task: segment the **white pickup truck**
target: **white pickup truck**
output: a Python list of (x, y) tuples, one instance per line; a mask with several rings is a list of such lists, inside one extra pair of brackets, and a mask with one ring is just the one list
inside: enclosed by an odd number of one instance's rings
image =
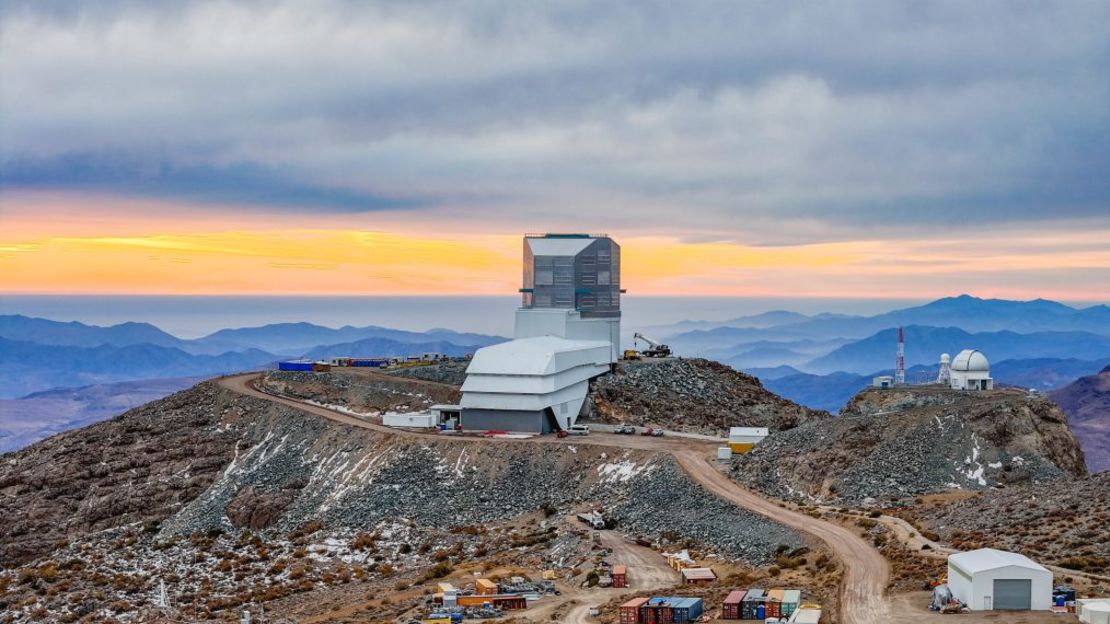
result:
[(586, 512), (577, 514), (578, 519), (596, 529), (603, 529), (605, 526), (604, 520), (601, 514), (597, 512)]

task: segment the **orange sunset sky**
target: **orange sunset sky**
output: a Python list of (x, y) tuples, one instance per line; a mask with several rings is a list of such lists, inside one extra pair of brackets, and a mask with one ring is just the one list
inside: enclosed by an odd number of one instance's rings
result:
[(621, 3), (478, 5), (463, 3), (227, 3), (202, 1), (187, 3), (111, 3), (107, 6), (12, 2), (0, 9), (0, 293), (211, 294), (512, 294), (519, 288), (521, 235), (526, 232), (606, 232), (622, 244), (624, 284), (632, 294), (926, 299), (956, 294), (1095, 302), (1110, 300), (1110, 73), (1105, 45), (1110, 13), (1105, 3), (1004, 5), (943, 2), (915, 7), (884, 3), (848, 10), (832, 4), (661, 4), (648, 11)]

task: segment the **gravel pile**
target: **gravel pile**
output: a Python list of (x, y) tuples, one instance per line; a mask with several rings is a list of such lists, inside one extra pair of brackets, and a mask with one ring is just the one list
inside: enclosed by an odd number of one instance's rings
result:
[(411, 378), (457, 386), (461, 386), (465, 379), (465, 371), (470, 362), (447, 362), (438, 364), (405, 368), (387, 372), (393, 376)]
[(319, 518), (330, 529), (368, 529), (387, 519), (404, 518), (428, 528), (447, 528), (505, 520), (537, 510), (547, 504), (563, 510), (586, 503), (610, 510), (622, 530), (652, 536), (666, 530), (704, 545), (711, 550), (757, 564), (768, 562), (779, 544), (800, 545), (803, 540), (784, 527), (719, 500), (686, 478), (670, 457), (643, 451), (624, 451), (615, 456), (611, 448), (566, 446), (550, 447), (540, 454), (530, 442), (418, 441), (330, 423), (282, 408), (261, 418), (230, 423), (240, 431), (240, 449), (216, 483), (162, 525), (165, 534), (185, 534), (217, 528), (234, 530), (249, 522), (252, 529), (282, 533)]
[(1082, 457), (1057, 408), (1042, 400), (1031, 401), (1022, 395), (929, 396), (929, 389), (883, 393), (868, 390), (852, 401), (841, 418), (808, 424), (770, 436), (751, 452), (733, 460), (733, 478), (777, 497), (865, 504), (950, 489), (980, 490), (999, 485), (1054, 481), (1082, 474)]
[(728, 366), (708, 360), (675, 358), (622, 363), (615, 374), (606, 375), (592, 381), (590, 397), (593, 407), (592, 417), (602, 422), (626, 422), (631, 424), (661, 426), (669, 429), (723, 436), (731, 426), (762, 426), (777, 431), (793, 428), (804, 422), (829, 418), (828, 412), (808, 409), (767, 391), (757, 378), (734, 370)]

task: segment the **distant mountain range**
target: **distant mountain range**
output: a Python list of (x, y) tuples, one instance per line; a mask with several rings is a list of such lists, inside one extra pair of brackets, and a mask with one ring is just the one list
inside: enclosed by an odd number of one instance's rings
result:
[(425, 343), (443, 341), (466, 346), (483, 346), (503, 341), (502, 337), (470, 333), (461, 333), (445, 329), (433, 329), (422, 333), (375, 326), (358, 327), (346, 326), (336, 329), (308, 323), (280, 323), (261, 326), (220, 330), (207, 336), (190, 340), (178, 338), (150, 324), (129, 322), (106, 327), (88, 325), (77, 322), (61, 322), (18, 315), (1, 315), (0, 320), (0, 337), (45, 345), (93, 347), (102, 345), (123, 346), (145, 344), (177, 348), (191, 354), (219, 354), (231, 351), (244, 351), (254, 349), (284, 356), (299, 355), (320, 345), (338, 345), (374, 338), (388, 339), (400, 343)]
[(745, 319), (760, 317), (743, 317), (711, 327), (689, 330), (687, 323), (677, 323), (669, 332), (659, 327), (659, 334), (666, 336), (670, 345), (687, 355), (701, 355), (701, 350), (758, 341), (794, 341), (802, 339), (863, 338), (885, 329), (914, 325), (958, 328), (968, 332), (986, 332), (1009, 331), (1021, 333), (1046, 332), (1086, 332), (1110, 336), (1110, 306), (1098, 305), (1080, 309), (1048, 300), (1018, 301), (979, 298), (965, 295), (936, 300), (925, 305), (896, 310), (872, 316), (820, 315), (797, 320), (800, 315), (773, 313), (768, 318), (792, 319), (783, 324), (753, 324)]
[[(811, 408), (822, 409), (835, 413), (857, 392), (871, 384), (875, 376), (893, 374), (893, 369), (885, 369), (866, 374), (836, 372), (820, 375), (805, 373), (788, 366), (771, 368), (753, 368), (742, 371), (759, 378), (766, 388), (779, 395)], [(1061, 359), (1047, 358), (1005, 360), (991, 365), (991, 373), (997, 383), (1033, 389), (1045, 392), (1060, 388), (1081, 376), (1090, 374), (1110, 364), (1110, 357), (1093, 360)], [(911, 383), (922, 383), (935, 379), (938, 372), (938, 366), (919, 365), (907, 368), (907, 380)]]
[(103, 384), (34, 393), (24, 398), (0, 400), (0, 453), (16, 450), (52, 435), (113, 417), (128, 410), (187, 388), (199, 382), (204, 377), (188, 377)]
[(1101, 472), (1110, 470), (1110, 366), (1106, 366), (1099, 373), (1083, 377), (1051, 394), (1051, 398), (1057, 402), (1068, 416), (1069, 425), (1076, 434), (1083, 449), (1088, 467), (1092, 472)]
[(218, 374), (270, 366), (283, 357), (324, 358), (343, 355), (389, 357), (436, 352), (458, 357), (505, 338), (440, 329), (416, 332), (374, 326), (330, 328), (308, 323), (284, 323), (255, 327), (222, 330), (195, 340), (180, 339), (148, 323), (125, 323), (106, 327), (13, 315), (0, 316), (0, 372), (6, 381), (0, 388), (0, 398), (14, 398), (42, 390), (135, 380)]
[[(913, 325), (904, 327), (906, 360), (907, 366), (936, 363), (941, 353), (948, 353), (953, 357), (963, 348), (974, 348), (983, 352), (992, 360), (1039, 358), (1071, 358), (1089, 360), (1110, 355), (1110, 336), (1078, 331), (1059, 331), (1028, 333), (1024, 334), (1008, 331), (970, 333), (956, 327), (927, 327)], [(799, 367), (805, 371), (819, 374), (839, 371), (861, 373), (875, 370), (876, 365), (893, 362), (897, 340), (897, 329), (891, 328), (879, 332), (869, 337), (840, 347)]]

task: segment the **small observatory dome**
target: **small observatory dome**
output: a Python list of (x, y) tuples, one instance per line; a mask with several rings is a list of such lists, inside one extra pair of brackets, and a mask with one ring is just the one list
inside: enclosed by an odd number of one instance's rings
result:
[(979, 372), (985, 372), (989, 371), (989, 362), (983, 353), (977, 350), (971, 349), (966, 349), (957, 354), (952, 363), (952, 370), (956, 371)]

